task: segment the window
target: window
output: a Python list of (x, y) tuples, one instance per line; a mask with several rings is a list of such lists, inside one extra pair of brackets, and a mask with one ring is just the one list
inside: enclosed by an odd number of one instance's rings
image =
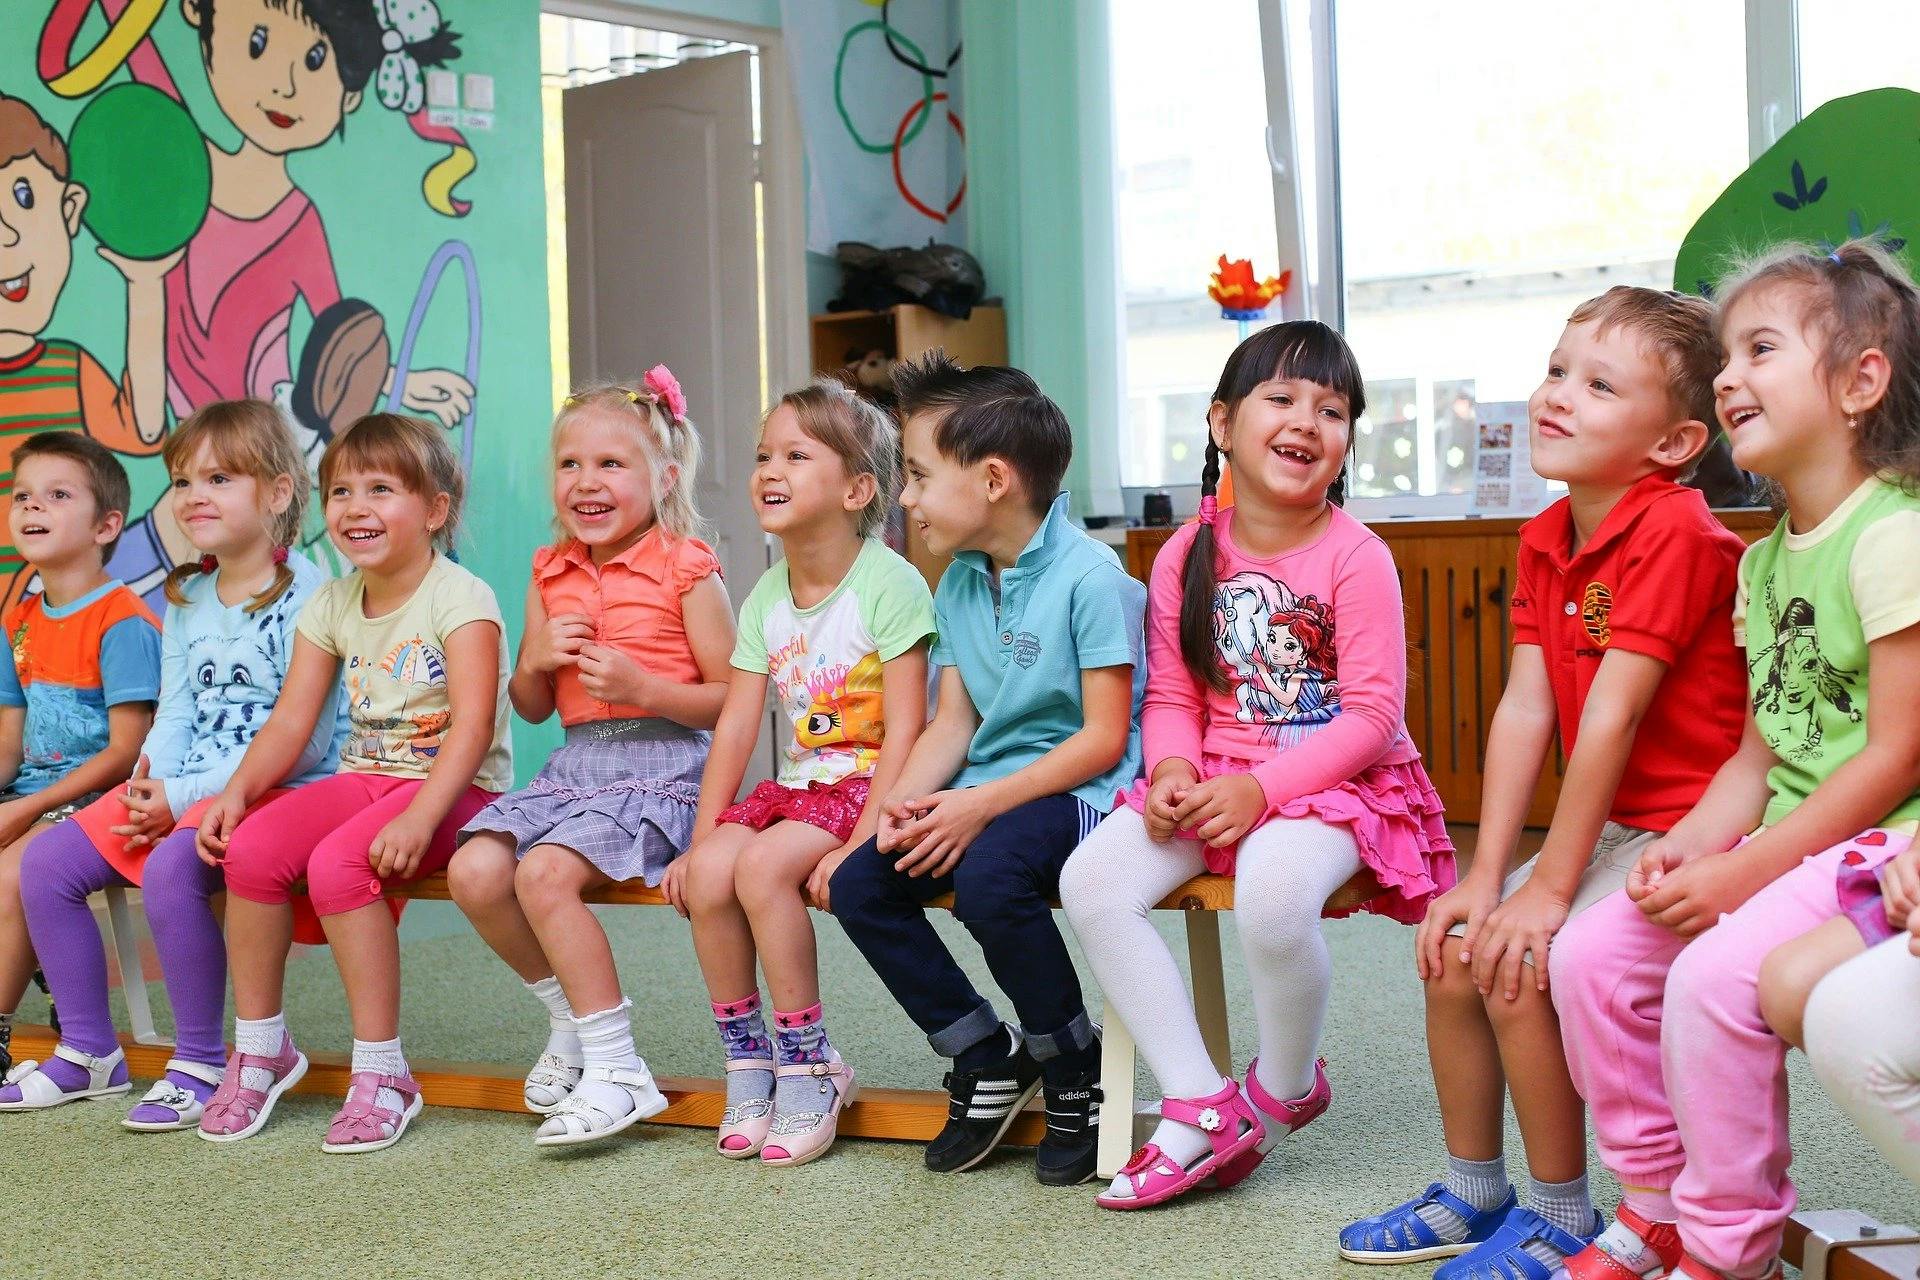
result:
[(1870, 89), (1891, 86), (1920, 90), (1920, 64), (1915, 63), (1915, 43), (1920, 40), (1920, 7), (1901, 0), (1819, 0), (1818, 4), (1804, 2), (1798, 6), (1798, 27), (1801, 112), (1803, 116), (1831, 99)]

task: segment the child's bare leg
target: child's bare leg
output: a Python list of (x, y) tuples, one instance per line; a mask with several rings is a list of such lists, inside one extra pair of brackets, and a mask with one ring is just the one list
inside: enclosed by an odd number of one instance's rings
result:
[(353, 910), (320, 918), (341, 977), (349, 1005), (354, 1040), (378, 1043), (397, 1039), (399, 1034), (400, 972), (397, 929), (391, 910), (382, 899)]
[(736, 856), (734, 892), (746, 916), (776, 1011), (802, 1011), (820, 1002), (815, 935), (803, 893), (807, 879), (823, 857), (840, 845), (832, 834), (802, 821), (781, 821), (759, 834)]
[(515, 875), (515, 887), (521, 908), (577, 1016), (615, 1008), (623, 999), (611, 948), (603, 928), (583, 899), (585, 892), (609, 884), (609, 879), (573, 849), (544, 843), (528, 850)]
[(1427, 981), (1425, 995), (1427, 1043), (1448, 1153), (1458, 1159), (1487, 1163), (1502, 1158), (1506, 1084), (1499, 1047), (1485, 1002), (1473, 983), (1470, 967), (1460, 962), (1461, 940), (1450, 936), (1443, 943), (1443, 968), (1439, 977)]
[[(1539, 989), (1531, 960), (1523, 965), (1516, 995), (1510, 1001), (1498, 987), (1485, 997), (1487, 1014), (1494, 1030), (1525, 1149), (1529, 1180), (1520, 1201), (1524, 1206), (1582, 1242), (1592, 1237), (1598, 1227), (1587, 1179), (1584, 1103), (1572, 1083), (1550, 994)], [(1525, 1249), (1549, 1268), (1555, 1267), (1569, 1254), (1544, 1241), (1531, 1241)]]
[(30, 831), (28, 835), (0, 850), (0, 1013), (10, 1017), (16, 1011), (34, 971), (35, 963), (20, 895), (20, 864), (28, 841), (36, 831)]
[(241, 1020), (254, 1021), (278, 1017), (283, 1010), (285, 965), (293, 937), (293, 912), (290, 904), (252, 902), (229, 891), (225, 913), (229, 966), (233, 984), (236, 1016)]
[(751, 927), (735, 892), (736, 863), (742, 851), (757, 834), (740, 824), (722, 823), (690, 852), (684, 885), (696, 954), (711, 998), (717, 1002), (735, 1001), (757, 991), (756, 955)]
[(553, 976), (554, 971), (516, 893), (517, 861), (514, 840), (500, 833), (482, 832), (467, 838), (448, 866), (447, 875), (451, 896), (486, 943), (529, 985)]
[(1828, 920), (1798, 938), (1777, 947), (1766, 958), (1760, 970), (1760, 998), (1763, 1015), (1776, 1034), (1796, 1047), (1805, 1048), (1804, 1019), (1807, 1003), (1815, 986), (1833, 969), (1864, 952), (1865, 945), (1856, 926), (1844, 916)]

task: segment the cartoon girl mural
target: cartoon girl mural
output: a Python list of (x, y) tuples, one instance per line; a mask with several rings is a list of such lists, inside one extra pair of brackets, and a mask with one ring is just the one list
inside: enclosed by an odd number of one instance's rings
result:
[(1241, 722), (1268, 726), (1265, 736), (1276, 747), (1332, 720), (1340, 711), (1337, 682), (1331, 680), (1333, 628), (1329, 610), (1313, 596), (1297, 597), (1286, 585), (1255, 571), (1243, 571), (1223, 580), (1215, 591), (1214, 634), (1222, 660), (1244, 677), (1238, 688), (1236, 718)]

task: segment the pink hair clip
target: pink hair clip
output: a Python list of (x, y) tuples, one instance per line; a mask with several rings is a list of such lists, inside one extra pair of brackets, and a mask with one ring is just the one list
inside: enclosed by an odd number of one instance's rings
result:
[(272, 561), (277, 566), (283, 566), (288, 562), (289, 554), (289, 548), (282, 546), (275, 546), (272, 555)]
[(212, 554), (204, 554), (198, 562), (199, 571), (204, 574), (211, 574), (218, 568), (217, 557)]
[(1207, 495), (1200, 500), (1198, 515), (1199, 522), (1203, 525), (1210, 527), (1214, 525), (1218, 511), (1218, 505), (1216, 497), (1212, 495)]
[(643, 380), (644, 387), (664, 404), (670, 418), (676, 422), (685, 421), (687, 409), (685, 397), (678, 380), (663, 363), (647, 371)]

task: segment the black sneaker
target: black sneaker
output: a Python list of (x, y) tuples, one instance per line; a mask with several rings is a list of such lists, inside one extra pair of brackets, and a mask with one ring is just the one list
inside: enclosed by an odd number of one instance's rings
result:
[(949, 1071), (942, 1080), (950, 1096), (948, 1121), (942, 1131), (926, 1148), (925, 1163), (929, 1170), (942, 1173), (964, 1171), (980, 1163), (998, 1145), (1020, 1112), (1041, 1086), (1041, 1070), (1015, 1027), (1005, 1027), (1016, 1047), (1007, 1057), (972, 1071)]
[(51, 1031), (57, 1039), (61, 1032), (60, 1021), (49, 986), (43, 972), (37, 969), (33, 975), (33, 983), (46, 996), (48, 1003), (48, 1019)]
[(13, 1065), (10, 1042), (12, 1028), (10, 1019), (0, 1023), (0, 1079), (4, 1079), (11, 1070)]
[(1052, 1186), (1075, 1186), (1095, 1177), (1099, 1128), (1103, 1092), (1100, 1086), (1098, 1044), (1096, 1038), (1094, 1066), (1057, 1085), (1044, 1081), (1044, 1098), (1047, 1118), (1046, 1133), (1036, 1152), (1036, 1177), (1041, 1184)]

